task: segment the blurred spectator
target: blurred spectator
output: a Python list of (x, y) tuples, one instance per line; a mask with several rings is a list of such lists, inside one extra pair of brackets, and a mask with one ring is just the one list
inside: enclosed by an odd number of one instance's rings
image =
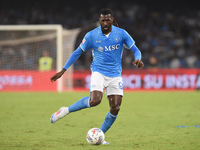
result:
[(47, 50), (44, 50), (43, 53), (42, 57), (39, 58), (39, 70), (42, 71), (48, 71), (52, 69), (53, 61), (53, 60), (49, 55)]
[(194, 53), (191, 53), (190, 55), (186, 57), (186, 61), (188, 68), (194, 68), (197, 66), (195, 66), (197, 62), (198, 58), (197, 57)]
[(156, 68), (158, 67), (157, 60), (155, 56), (150, 56), (148, 66), (149, 69)]
[(177, 57), (173, 57), (172, 60), (171, 60), (169, 65), (171, 69), (172, 68), (175, 69), (180, 68), (181, 65), (179, 59)]

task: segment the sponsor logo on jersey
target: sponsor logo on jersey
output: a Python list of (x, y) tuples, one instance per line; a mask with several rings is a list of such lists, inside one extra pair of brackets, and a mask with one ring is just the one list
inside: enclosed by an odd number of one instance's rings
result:
[(121, 44), (116, 44), (118, 45), (113, 45), (105, 46), (105, 51), (110, 51), (119, 49), (120, 45)]
[(114, 45), (104, 46), (104, 48), (101, 46), (98, 47), (98, 51), (101, 52), (105, 49), (105, 51), (111, 51), (119, 49), (120, 45), (121, 44), (116, 44), (118, 45)]

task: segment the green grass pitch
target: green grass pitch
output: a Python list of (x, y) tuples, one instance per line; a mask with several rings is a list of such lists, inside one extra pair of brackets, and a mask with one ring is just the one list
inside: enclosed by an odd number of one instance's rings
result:
[[(106, 145), (92, 146), (87, 143), (86, 138), (86, 134), (89, 129), (95, 127), (100, 127), (109, 109), (108, 101), (104, 95), (102, 102), (97, 107), (85, 109), (77, 112), (72, 113), (52, 125), (50, 122), (50, 117), (52, 113), (56, 111), (62, 106), (68, 106), (75, 102), (84, 96), (88, 96), (88, 92), (45, 93), (0, 93), (0, 150), (65, 150), (122, 150), (195, 150), (200, 149), (200, 128), (194, 126), (196, 125), (200, 126), (200, 93), (196, 91), (197, 92), (132, 92), (124, 93), (123, 101), (121, 107), (120, 112), (117, 119), (109, 131), (105, 134), (106, 138), (106, 141), (110, 142), (110, 145)], [(187, 125), (187, 128), (177, 128), (177, 126), (184, 126)]]

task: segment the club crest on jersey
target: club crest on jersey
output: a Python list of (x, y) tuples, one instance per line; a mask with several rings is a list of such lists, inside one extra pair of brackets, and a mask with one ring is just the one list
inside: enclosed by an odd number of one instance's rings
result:
[(98, 49), (99, 52), (101, 52), (105, 49), (101, 46), (99, 46)]
[(116, 37), (114, 40), (116, 42), (120, 41), (118, 40), (120, 39)]
[(85, 37), (82, 41), (82, 44), (84, 44), (86, 40), (85, 41)]

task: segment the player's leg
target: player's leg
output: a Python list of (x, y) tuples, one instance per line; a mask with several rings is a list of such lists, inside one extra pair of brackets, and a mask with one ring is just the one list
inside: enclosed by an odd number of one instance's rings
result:
[(118, 113), (119, 112), (122, 100), (122, 96), (120, 95), (111, 95), (109, 96), (108, 96), (110, 108), (110, 110), (107, 115), (106, 114), (105, 120), (100, 128), (104, 133), (110, 128), (115, 121), (117, 117)]
[(100, 104), (101, 101), (103, 96), (103, 84), (104, 80), (103, 76), (99, 73), (98, 72), (94, 72), (93, 74), (92, 72), (91, 78), (90, 97), (85, 97), (75, 103), (70, 106), (69, 107), (69, 113), (80, 110), (84, 108), (93, 107), (99, 104)]
[(78, 101), (68, 107), (69, 111), (69, 113), (81, 110), (82, 109), (96, 106), (96, 105), (100, 104), (101, 100), (102, 100), (103, 92), (99, 91), (93, 91), (90, 93), (90, 97), (84, 97)]
[(100, 104), (101, 101), (103, 96), (103, 92), (95, 90), (96, 91), (91, 91), (90, 96), (90, 106), (93, 107), (99, 104)]
[[(120, 95), (112, 95), (108, 96), (110, 106), (110, 110), (107, 115), (106, 114), (105, 120), (100, 128), (104, 133), (108, 131), (108, 130), (112, 125), (115, 121), (117, 117), (118, 113), (120, 109), (120, 107), (122, 100), (122, 96)], [(105, 141), (101, 144), (108, 145), (109, 143)]]
[(84, 97), (82, 98), (73, 104), (68, 107), (61, 107), (57, 112), (53, 113), (50, 119), (51, 123), (53, 123), (57, 121), (65, 116), (70, 113), (73, 112), (77, 111), (82, 109), (91, 107), (90, 104), (90, 97)]
[(101, 127), (100, 128), (104, 133), (108, 131), (108, 130), (112, 125), (116, 119), (121, 105), (123, 93), (123, 84), (122, 79), (121, 77), (117, 77), (115, 78), (111, 78), (106, 81), (109, 81), (108, 86), (106, 89), (106, 93), (109, 101), (110, 109), (110, 110), (106, 116), (104, 121)]
[(90, 97), (84, 97), (82, 98), (78, 101), (68, 107), (62, 107), (56, 112), (50, 117), (51, 123), (53, 123), (57, 121), (62, 118), (68, 114), (72, 112), (78, 111), (82, 109), (92, 107), (98, 105), (101, 101), (103, 94), (103, 76), (100, 74), (95, 72), (95, 73), (92, 74), (91, 79), (91, 92)]

